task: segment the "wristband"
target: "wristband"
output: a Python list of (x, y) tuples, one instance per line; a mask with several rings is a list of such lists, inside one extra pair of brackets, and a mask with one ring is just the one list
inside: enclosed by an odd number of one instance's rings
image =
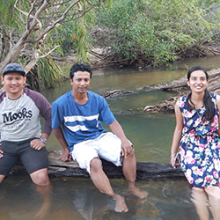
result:
[(41, 142), (42, 141), (45, 145), (47, 140), (44, 138), (40, 138)]

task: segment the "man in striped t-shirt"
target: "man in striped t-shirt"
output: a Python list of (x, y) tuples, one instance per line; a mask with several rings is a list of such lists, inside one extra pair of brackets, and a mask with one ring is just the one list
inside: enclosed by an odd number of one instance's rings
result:
[[(102, 168), (99, 157), (111, 162), (117, 166), (123, 166), (123, 173), (129, 185), (129, 189), (139, 198), (143, 198), (147, 196), (147, 192), (142, 192), (135, 186), (136, 172), (136, 161), (132, 145), (125, 135), (122, 128), (110, 110), (107, 103), (103, 97), (88, 90), (90, 84), (90, 80), (92, 76), (92, 72), (89, 66), (82, 64), (74, 64), (70, 71), (70, 81), (73, 89), (56, 100), (52, 105), (52, 129), (54, 129), (54, 133), (63, 148), (63, 151), (60, 159), (63, 161), (70, 161), (72, 158), (78, 162), (80, 167), (87, 170), (90, 175), (93, 182), (100, 192), (102, 192), (110, 196), (116, 200), (116, 204), (115, 211), (120, 212), (127, 212), (128, 210), (127, 206), (123, 197), (115, 193), (114, 192), (107, 177)], [(102, 126), (101, 121), (109, 125), (112, 132), (107, 132)]]

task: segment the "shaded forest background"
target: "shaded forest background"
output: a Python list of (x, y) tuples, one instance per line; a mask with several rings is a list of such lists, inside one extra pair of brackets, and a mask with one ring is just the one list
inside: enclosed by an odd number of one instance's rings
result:
[(220, 0), (161, 0), (157, 1), (151, 0), (90, 0), (67, 1), (57, 0), (53, 1), (39, 0), (23, 1), (25, 0), (9, 0), (1, 2), (0, 15), (0, 73), (5, 65), (10, 62), (19, 62), (25, 66), (29, 82), (29, 86), (34, 89), (47, 88), (53, 88), (56, 81), (65, 76), (65, 75), (59, 67), (59, 61), (72, 62), (82, 62), (90, 64), (94, 68), (113, 66), (121, 67), (132, 66), (142, 68), (146, 68), (150, 66), (168, 65), (174, 61), (192, 57), (211, 56), (220, 54)]

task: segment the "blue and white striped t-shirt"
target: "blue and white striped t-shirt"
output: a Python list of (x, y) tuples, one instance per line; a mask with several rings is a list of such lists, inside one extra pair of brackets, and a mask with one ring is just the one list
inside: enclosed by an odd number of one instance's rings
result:
[(67, 142), (68, 142), (70, 150), (72, 150), (74, 144), (87, 140), (96, 138), (106, 131), (102, 126), (101, 121), (109, 125), (115, 121), (115, 117), (109, 108), (107, 103), (104, 98), (97, 94), (87, 90), (88, 98), (88, 102), (82, 105), (77, 103), (74, 99), (72, 95), (72, 91), (70, 91), (65, 94), (52, 103), (52, 129), (56, 129), (57, 127), (62, 126), (63, 132)]

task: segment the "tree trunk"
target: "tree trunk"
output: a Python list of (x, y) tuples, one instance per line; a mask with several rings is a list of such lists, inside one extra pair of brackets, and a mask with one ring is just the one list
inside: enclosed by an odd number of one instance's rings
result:
[[(49, 167), (48, 172), (50, 177), (84, 177), (88, 179), (89, 175), (85, 170), (81, 169), (76, 161), (66, 162), (62, 162), (59, 158), (61, 154), (61, 151), (51, 151), (48, 155), (49, 163)], [(146, 180), (150, 178), (161, 178), (180, 177), (184, 177), (184, 175), (180, 168), (175, 169), (170, 166), (172, 165), (167, 164), (163, 164), (144, 162), (137, 162), (137, 180)], [(124, 178), (122, 171), (122, 167), (117, 167), (111, 163), (104, 160), (102, 160), (103, 169), (108, 177), (113, 178)], [(21, 164), (17, 164), (12, 170), (10, 174), (12, 175), (16, 175), (27, 174), (24, 168)]]

